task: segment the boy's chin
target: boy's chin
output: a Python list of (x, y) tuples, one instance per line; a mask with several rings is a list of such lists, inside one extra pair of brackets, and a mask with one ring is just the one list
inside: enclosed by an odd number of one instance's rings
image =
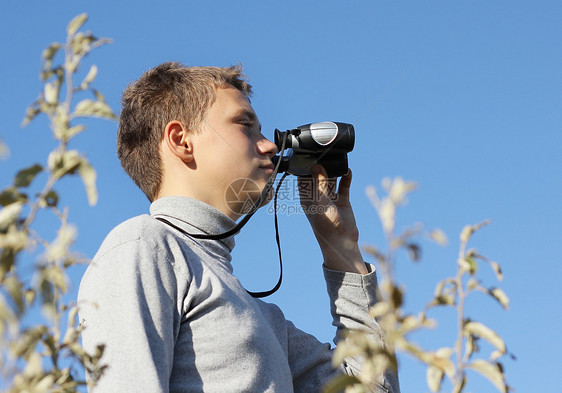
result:
[[(259, 184), (249, 179), (238, 179), (231, 183), (227, 188), (225, 192), (225, 202), (231, 212), (238, 216), (242, 216), (249, 213), (259, 199), (266, 184)], [(262, 207), (268, 204), (273, 199), (274, 193), (273, 187), (271, 188), (263, 202), (259, 205)]]
[[(261, 190), (260, 192), (250, 193), (248, 193), (248, 199), (246, 205), (247, 207), (248, 205), (248, 210), (242, 214), (246, 214), (250, 212), (252, 207), (257, 203), (262, 193), (265, 188), (265, 185)], [(273, 187), (272, 187), (267, 194), (262, 202), (259, 206), (260, 209), (272, 201), (274, 197), (274, 191)]]

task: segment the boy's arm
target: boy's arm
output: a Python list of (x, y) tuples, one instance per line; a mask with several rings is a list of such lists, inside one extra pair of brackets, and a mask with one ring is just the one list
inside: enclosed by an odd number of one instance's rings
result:
[(94, 259), (81, 283), (78, 301), (80, 320), (84, 327), (82, 335), (83, 347), (90, 352), (100, 343), (106, 346), (101, 362), (108, 366), (95, 389), (95, 393), (112, 392), (168, 392), (169, 379), (172, 369), (175, 336), (179, 327), (180, 317), (177, 310), (176, 303), (178, 289), (173, 269), (170, 263), (163, 258), (159, 258), (151, 248), (137, 240), (128, 242), (115, 247), (100, 258)]
[[(349, 197), (352, 174), (342, 177), (337, 188), (335, 179), (328, 179), (324, 168), (318, 164), (312, 167), (312, 179), (299, 179), (299, 188), (302, 205), (316, 237), (324, 258), (324, 270), (331, 306), (333, 324), (337, 329), (335, 341), (336, 345), (345, 330), (361, 331), (372, 335), (374, 340), (384, 345), (383, 331), (375, 319), (370, 316), (369, 311), (377, 302), (377, 281), (374, 267), (365, 263), (359, 250), (358, 241), (359, 235)], [(397, 374), (388, 370), (379, 381), (379, 386), (374, 388), (378, 392), (389, 391), (395, 393), (400, 392)], [(344, 371), (349, 374), (355, 374), (361, 369), (362, 359), (351, 358), (346, 360)]]
[(324, 168), (317, 164), (312, 167), (312, 178), (299, 178), (299, 187), (301, 204), (308, 218), (324, 257), (324, 265), (329, 269), (339, 271), (367, 274), (368, 270), (361, 255), (358, 244), (359, 233), (356, 224), (352, 208), (349, 199), (349, 193), (352, 177), (351, 170), (348, 175), (341, 178), (337, 191), (335, 179), (328, 179)]
[[(370, 335), (373, 341), (384, 345), (381, 328), (375, 319), (370, 316), (368, 310), (376, 304), (377, 279), (374, 270), (366, 275), (323, 269), (330, 301), (333, 324), (337, 329), (334, 343), (338, 344), (345, 330), (361, 331)], [(363, 359), (359, 357), (349, 357), (339, 370), (332, 368), (332, 352), (329, 344), (322, 344), (315, 337), (296, 328), (291, 322), (286, 322), (289, 361), (293, 375), (294, 392), (316, 392), (339, 373), (345, 373), (349, 375), (358, 375), (362, 367)], [(376, 382), (369, 391), (380, 393), (400, 393), (397, 374), (388, 369)]]

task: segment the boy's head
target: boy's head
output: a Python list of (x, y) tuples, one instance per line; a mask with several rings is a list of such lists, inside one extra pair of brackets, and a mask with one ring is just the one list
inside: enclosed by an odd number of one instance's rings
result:
[(177, 62), (168, 62), (160, 65), (142, 75), (139, 79), (128, 86), (122, 95), (122, 107), (117, 138), (117, 152), (123, 168), (145, 194), (151, 202), (155, 199), (161, 187), (163, 172), (160, 148), (165, 127), (172, 120), (180, 121), (190, 132), (200, 132), (201, 123), (216, 98), (216, 89), (232, 86), (242, 93), (247, 99), (251, 94), (251, 85), (246, 82), (247, 78), (242, 74), (241, 65), (223, 68), (215, 67), (187, 67)]

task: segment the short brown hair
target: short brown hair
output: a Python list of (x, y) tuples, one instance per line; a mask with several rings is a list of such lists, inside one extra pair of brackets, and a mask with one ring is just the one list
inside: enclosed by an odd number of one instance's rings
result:
[(144, 73), (137, 81), (130, 84), (122, 94), (122, 107), (117, 138), (117, 151), (122, 167), (144, 193), (150, 201), (154, 200), (160, 189), (162, 180), (161, 160), (159, 151), (164, 129), (167, 123), (173, 120), (181, 121), (189, 130), (196, 131), (216, 97), (216, 89), (232, 85), (249, 98), (251, 94), (251, 87), (242, 71), (241, 65), (223, 68), (217, 67), (189, 67), (176, 62), (166, 62)]

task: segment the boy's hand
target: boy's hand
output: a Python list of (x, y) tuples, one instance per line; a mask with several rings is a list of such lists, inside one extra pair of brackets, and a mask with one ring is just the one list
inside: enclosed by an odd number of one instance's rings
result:
[(321, 165), (315, 164), (312, 168), (312, 178), (299, 178), (299, 185), (300, 201), (314, 232), (323, 254), (325, 266), (330, 269), (364, 274), (369, 273), (360, 252), (358, 242), (359, 235), (349, 197), (349, 191), (352, 177), (351, 170), (348, 175), (341, 178), (336, 193), (336, 179), (327, 179), (327, 173)]

